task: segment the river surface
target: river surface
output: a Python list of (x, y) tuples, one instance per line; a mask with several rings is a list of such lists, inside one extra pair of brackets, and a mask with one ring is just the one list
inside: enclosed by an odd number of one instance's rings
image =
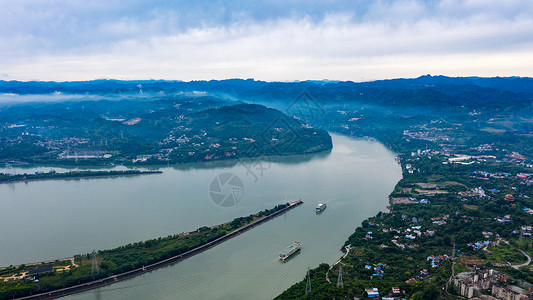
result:
[[(216, 225), (272, 207), (280, 203), (302, 199), (305, 203), (289, 212), (203, 253), (176, 264), (136, 278), (66, 298), (80, 300), (105, 299), (271, 299), (304, 277), (308, 266), (313, 268), (322, 262), (333, 264), (342, 254), (339, 250), (347, 238), (364, 219), (386, 209), (388, 202), (387, 197), (401, 176), (400, 166), (395, 163), (394, 154), (378, 142), (352, 139), (344, 136), (332, 135), (334, 148), (331, 153), (299, 157), (290, 157), (268, 163), (246, 162), (240, 164), (230, 161), (159, 168), (162, 174), (127, 177), (42, 181), (0, 184), (0, 266), (68, 257), (78, 253), (85, 253), (176, 233), (193, 231), (202, 226)], [(219, 194), (236, 193), (238, 202), (234, 206), (222, 207), (211, 200), (212, 180), (222, 173), (230, 173), (241, 179), (243, 189), (233, 189), (223, 186)], [(302, 242), (302, 251), (285, 262), (277, 260), (277, 254), (295, 241)], [(49, 168), (14, 168), (0, 172), (28, 173)], [(313, 212), (319, 202), (327, 202), (327, 209), (320, 214)], [(55, 168), (58, 173), (67, 169)]]

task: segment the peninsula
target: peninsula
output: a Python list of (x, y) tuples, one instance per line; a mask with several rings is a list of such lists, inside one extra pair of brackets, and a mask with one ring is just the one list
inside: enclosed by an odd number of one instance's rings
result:
[(158, 174), (162, 174), (162, 171), (151, 171), (129, 170), (116, 170), (106, 171), (102, 170), (94, 171), (90, 170), (78, 171), (72, 171), (61, 173), (55, 172), (55, 170), (44, 172), (36, 172), (33, 174), (17, 174), (13, 175), (2, 173), (0, 173), (0, 183), (24, 182), (31, 181), (53, 180), (58, 179), (70, 179), (93, 178), (101, 178), (112, 177), (141, 175)]
[(177, 234), (141, 242), (130, 244), (113, 249), (78, 255), (71, 258), (45, 262), (38, 264), (19, 265), (0, 269), (0, 299), (11, 299), (15, 298), (30, 299), (53, 299), (105, 286), (149, 272), (175, 263), (204, 251), (274, 218), (302, 204), (302, 199), (289, 203), (282, 204), (245, 217), (239, 217), (230, 222), (210, 227), (202, 227), (192, 232)]

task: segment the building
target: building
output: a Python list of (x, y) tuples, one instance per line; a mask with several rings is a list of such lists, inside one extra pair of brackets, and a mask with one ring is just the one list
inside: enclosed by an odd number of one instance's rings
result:
[(366, 289), (365, 290), (365, 291), (368, 295), (369, 298), (379, 297), (380, 296), (379, 293), (378, 288), (368, 288)]
[(492, 296), (498, 299), (520, 300), (528, 300), (529, 298), (526, 292), (522, 289), (516, 286), (505, 286), (507, 287), (493, 285), (492, 288), (491, 296)]
[[(461, 296), (468, 298), (479, 297), (483, 299), (493, 299), (516, 300), (528, 300), (529, 298), (528, 292), (516, 286), (506, 285), (507, 279), (507, 274), (496, 271), (484, 269), (484, 270), (479, 269), (474, 272), (467, 272), (461, 273), (454, 277), (454, 283), (457, 288), (457, 293)], [(486, 296), (484, 291), (490, 291), (490, 296)]]

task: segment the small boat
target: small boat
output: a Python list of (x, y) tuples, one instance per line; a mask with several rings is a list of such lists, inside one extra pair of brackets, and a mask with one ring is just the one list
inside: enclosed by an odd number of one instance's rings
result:
[(316, 213), (321, 212), (326, 209), (327, 205), (324, 203), (320, 203), (315, 209), (315, 211), (318, 212)]
[(301, 244), (298, 242), (294, 242), (293, 244), (283, 250), (279, 255), (279, 259), (284, 260), (285, 260), (295, 253), (296, 252), (301, 248)]

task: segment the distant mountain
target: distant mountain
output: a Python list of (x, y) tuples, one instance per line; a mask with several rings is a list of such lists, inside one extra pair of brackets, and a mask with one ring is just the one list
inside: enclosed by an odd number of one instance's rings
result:
[(130, 81), (110, 80), (77, 81), (71, 82), (53, 82), (31, 81), (27, 82), (15, 81), (0, 81), (0, 93), (31, 94), (45, 94), (58, 92), (78, 94), (91, 93), (120, 93), (137, 92), (141, 89), (147, 92), (154, 92), (199, 91), (222, 92), (234, 94), (241, 94), (256, 90), (271, 91), (315, 88), (322, 87), (327, 89), (332, 87), (341, 88), (365, 89), (372, 88), (393, 90), (404, 89), (420, 89), (435, 88), (439, 86), (471, 86), (511, 92), (521, 94), (533, 94), (533, 78), (525, 77), (454, 77), (425, 75), (417, 78), (405, 79), (380, 80), (360, 83), (349, 81), (344, 82), (323, 80), (319, 81), (285, 82), (268, 82), (251, 79), (236, 79), (201, 81), (195, 81), (137, 80)]
[(264, 86), (267, 82), (257, 81), (250, 79), (227, 79), (229, 80), (193, 81), (188, 82), (178, 81), (152, 80), (122, 81), (118, 80), (101, 80), (85, 81), (63, 82), (55, 82), (31, 81), (27, 82), (15, 81), (0, 81), (0, 93), (27, 94), (51, 94), (57, 92), (71, 94), (106, 94), (129, 93), (139, 93), (141, 90), (149, 93), (164, 92), (173, 93), (187, 91), (204, 91), (233, 93), (250, 89), (256, 89)]
[[(442, 118), (452, 123), (464, 124), (472, 129), (512, 132), (519, 134), (531, 135), (533, 108), (533, 79), (516, 77), (452, 77), (427, 75), (416, 78), (384, 80), (357, 83), (328, 81), (272, 82), (238, 79), (184, 82), (180, 81), (147, 80), (137, 81), (101, 80), (77, 82), (34, 82), (0, 81), (0, 140), (0, 158), (42, 157), (52, 160), (67, 149), (94, 150), (109, 152), (125, 161), (141, 156), (143, 160), (171, 162), (200, 161), (236, 157), (249, 147), (258, 147), (267, 154), (299, 154), (331, 149), (329, 136), (319, 128), (363, 136), (387, 136), (408, 122), (413, 125), (430, 120), (434, 122)], [(309, 125), (281, 113), (294, 114), (298, 110), (316, 112), (321, 117), (304, 118)], [(18, 145), (34, 145), (26, 148), (35, 155), (27, 155)], [(302, 103), (301, 95), (306, 97)]]

